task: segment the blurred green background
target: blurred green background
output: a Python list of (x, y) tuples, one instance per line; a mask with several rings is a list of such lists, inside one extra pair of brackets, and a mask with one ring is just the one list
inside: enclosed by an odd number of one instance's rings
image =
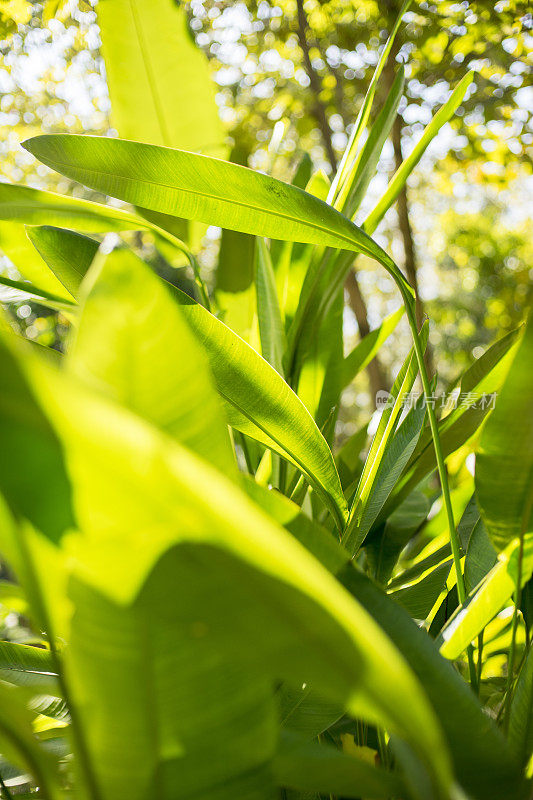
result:
[[(530, 230), (533, 189), (531, 158), (533, 150), (532, 16), (527, 3), (515, 2), (415, 2), (406, 16), (395, 47), (394, 59), (406, 62), (406, 97), (360, 216), (362, 220), (396, 166), (407, 155), (433, 113), (468, 69), (475, 70), (475, 80), (453, 121), (442, 130), (411, 177), (407, 187), (376, 233), (376, 239), (391, 252), (419, 291), (424, 310), (431, 319), (430, 355), (443, 386), (448, 385), (488, 344), (521, 322), (532, 299), (533, 266)], [(305, 152), (315, 167), (331, 175), (344, 148), (382, 46), (399, 10), (400, 2), (293, 0), (246, 2), (195, 0), (182, 4), (188, 12), (191, 34), (209, 58), (219, 110), (235, 160), (289, 181)], [(87, 0), (35, 2), (3, 0), (0, 4), (0, 117), (1, 179), (82, 196), (91, 194), (35, 162), (19, 145), (24, 139), (45, 131), (113, 135), (109, 113), (110, 108), (95, 11)], [(348, 349), (399, 305), (391, 279), (360, 258), (357, 273), (348, 279), (345, 295), (345, 329)], [(407, 326), (403, 322), (371, 365), (345, 393), (344, 404), (366, 416), (373, 412), (375, 391), (388, 387), (409, 345)], [(21, 329), (31, 339), (60, 348), (69, 322), (2, 286), (2, 299), (7, 299)], [(200, 243), (199, 259), (208, 285), (212, 282), (221, 232), (210, 227)], [(129, 238), (166, 278), (178, 274), (154, 248), (148, 235), (130, 234)], [(19, 277), (8, 257), (1, 257), (0, 268), (7, 277)], [(381, 90), (389, 90), (395, 72), (392, 61)], [(10, 235), (0, 222), (0, 251)]]

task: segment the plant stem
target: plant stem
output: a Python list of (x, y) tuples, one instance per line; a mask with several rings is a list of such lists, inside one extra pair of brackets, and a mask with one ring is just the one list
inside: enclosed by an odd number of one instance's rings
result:
[(524, 541), (524, 535), (521, 535), (517, 571), (517, 587), (515, 595), (515, 601), (512, 625), (511, 643), (508, 662), (505, 701), (504, 729), (507, 733), (509, 725), (512, 697), (512, 689), (515, 659), (516, 657), (516, 638), (518, 626), (518, 612), (521, 601), (521, 592), (522, 572)]
[(384, 729), (379, 726), (377, 730), (378, 742), (381, 763), (384, 769), (389, 769), (390, 765), (389, 763), (388, 748), (387, 742), (386, 733)]
[[(441, 446), (436, 416), (431, 400), (431, 388), (424, 358), (424, 354), (419, 338), (414, 303), (403, 287), (400, 287), (411, 331), (425, 397), (429, 422), (432, 435), (438, 471), (445, 507), (448, 524), (450, 541), (455, 569), (459, 602), (463, 605), (466, 600), (466, 587), (461, 566), (461, 548), (455, 525), (447, 474), (446, 467)], [(468, 645), (467, 651), (471, 684), (475, 691), (477, 685), (476, 674), (472, 646)]]
[(97, 784), (91, 765), (90, 758), (83, 732), (81, 720), (79, 719), (77, 710), (72, 700), (67, 682), (64, 673), (62, 662), (55, 643), (52, 632), (50, 630), (48, 640), (50, 650), (57, 674), (57, 678), (60, 689), (69, 710), (71, 723), (72, 737), (76, 745), (78, 758), (80, 766), (80, 771), (84, 776), (86, 783), (86, 788), (93, 799), (98, 800), (99, 796), (99, 790)]
[(477, 673), (476, 677), (477, 683), (477, 690), (478, 696), (481, 682), (482, 669), (483, 665), (483, 650), (484, 630), (478, 635), (478, 652)]
[(156, 225), (152, 225), (152, 232), (158, 235), (169, 242), (184, 254), (188, 260), (194, 274), (194, 280), (198, 293), (200, 303), (210, 312), (211, 308), (208, 291), (201, 276), (200, 266), (194, 254), (188, 249), (184, 243), (172, 234)]

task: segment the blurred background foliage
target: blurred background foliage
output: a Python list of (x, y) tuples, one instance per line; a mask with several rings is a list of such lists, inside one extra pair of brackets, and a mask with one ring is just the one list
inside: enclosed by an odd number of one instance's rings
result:
[[(415, 2), (406, 16), (382, 86), (385, 93), (393, 83), (394, 59), (406, 64), (406, 96), (360, 215), (362, 220), (398, 163), (406, 156), (434, 112), (469, 68), (475, 70), (475, 80), (454, 120), (436, 138), (376, 234), (376, 239), (391, 251), (421, 295), (422, 307), (432, 320), (430, 343), (440, 378), (447, 384), (493, 340), (520, 324), (532, 299), (532, 247), (528, 230), (532, 190), (531, 160), (533, 151), (532, 18), (527, 2), (441, 2)], [(382, 47), (400, 7), (399, 1), (347, 0), (278, 0), (251, 2), (224, 0), (193, 0), (185, 3), (192, 34), (210, 60), (219, 111), (235, 160), (289, 181), (305, 152), (316, 167), (331, 175), (344, 148)], [(0, 0), (0, 178), (103, 200), (46, 169), (18, 146), (22, 140), (42, 132), (114, 134), (94, 4), (85, 0)], [(361, 259), (346, 285), (345, 329), (348, 348), (398, 306), (392, 282)], [(360, 406), (363, 416), (374, 410), (374, 391), (388, 387), (410, 341), (402, 324), (369, 369), (345, 392), (345, 404)], [(60, 347), (69, 321), (37, 305), (23, 300), (13, 305), (20, 327), (30, 339)], [(207, 281), (212, 284), (220, 231), (210, 228), (204, 237), (199, 257)], [(127, 235), (163, 273), (173, 272), (145, 235)], [(0, 268), (11, 278), (19, 277), (13, 264), (4, 256)], [(0, 225), (0, 250), (10, 234), (4, 223)]]

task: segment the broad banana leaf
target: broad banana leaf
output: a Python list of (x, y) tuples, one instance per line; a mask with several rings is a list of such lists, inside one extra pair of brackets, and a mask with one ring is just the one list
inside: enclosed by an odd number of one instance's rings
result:
[(210, 461), (228, 476), (236, 474), (236, 465), (223, 412), (212, 381), (207, 357), (195, 339), (167, 287), (150, 268), (129, 250), (120, 249), (101, 259), (87, 276), (81, 290), (81, 314), (74, 339), (67, 358), (67, 365), (71, 372), (168, 433), (187, 447)]
[[(16, 343), (2, 345), (2, 361), (16, 358), (18, 382), (10, 382), (5, 400), (35, 393), (66, 454), (73, 489), (78, 533), (71, 526), (56, 547), (68, 555), (68, 597), (73, 609), (64, 657), (67, 682), (84, 731), (92, 769), (105, 800), (127, 791), (130, 798), (142, 797), (155, 786), (159, 797), (270, 798), (273, 784), (271, 762), (277, 747), (273, 679), (307, 682), (351, 713), (388, 726), (412, 742), (445, 795), (449, 790), (449, 768), (439, 728), (418, 684), (376, 624), (305, 549), (266, 516), (235, 485), (200, 459), (127, 411), (91, 392), (29, 353), (8, 357)], [(6, 421), (17, 417), (20, 403), (10, 402), (2, 415)], [(40, 492), (49, 491), (45, 474)]]

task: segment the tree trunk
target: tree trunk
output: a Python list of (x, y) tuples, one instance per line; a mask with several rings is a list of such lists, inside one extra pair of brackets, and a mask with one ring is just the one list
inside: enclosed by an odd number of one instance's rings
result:
[(331, 131), (324, 107), (319, 98), (321, 90), (321, 84), (320, 79), (313, 66), (310, 58), (308, 36), (308, 27), (307, 18), (302, 0), (297, 0), (298, 26), (298, 35), (299, 43), (303, 53), (305, 69), (310, 82), (310, 86), (315, 99), (314, 110), (314, 114), (320, 129), (322, 136), (324, 145), (333, 173), (335, 173), (337, 168), (336, 158), (332, 142)]
[[(355, 271), (352, 269), (346, 280), (345, 287), (348, 293), (350, 304), (356, 318), (359, 331), (360, 338), (362, 338), (370, 332), (366, 305), (360, 290)], [(388, 385), (386, 375), (377, 356), (370, 362), (366, 368), (370, 384), (371, 392), (374, 398), (379, 390), (388, 390)]]
[[(398, 195), (397, 204), (398, 223), (403, 245), (404, 259), (404, 265), (407, 278), (416, 293), (416, 315), (418, 327), (420, 328), (426, 316), (423, 303), (420, 297), (419, 290), (416, 249), (410, 220), (408, 192), (406, 183)], [(401, 116), (397, 114), (392, 130), (392, 136), (396, 170), (401, 166), (403, 159), (401, 143), (403, 124)], [(431, 375), (434, 371), (432, 351), (428, 342), (425, 357), (426, 365)]]
[[(310, 82), (310, 86), (315, 96), (314, 114), (320, 129), (325, 149), (334, 174), (337, 168), (336, 159), (332, 143), (331, 132), (325, 110), (319, 98), (321, 86), (319, 77), (312, 65), (309, 52), (308, 23), (303, 0), (297, 0), (298, 24), (298, 37), (304, 60), (304, 66)], [(370, 332), (366, 304), (360, 290), (356, 275), (352, 268), (344, 286), (348, 293), (349, 303), (356, 318), (361, 339)], [(371, 391), (374, 396), (379, 390), (388, 388), (387, 375), (376, 355), (366, 368), (370, 383)], [(337, 99), (342, 110), (344, 104), (337, 93)], [(342, 92), (341, 83), (337, 82), (338, 91)]]

